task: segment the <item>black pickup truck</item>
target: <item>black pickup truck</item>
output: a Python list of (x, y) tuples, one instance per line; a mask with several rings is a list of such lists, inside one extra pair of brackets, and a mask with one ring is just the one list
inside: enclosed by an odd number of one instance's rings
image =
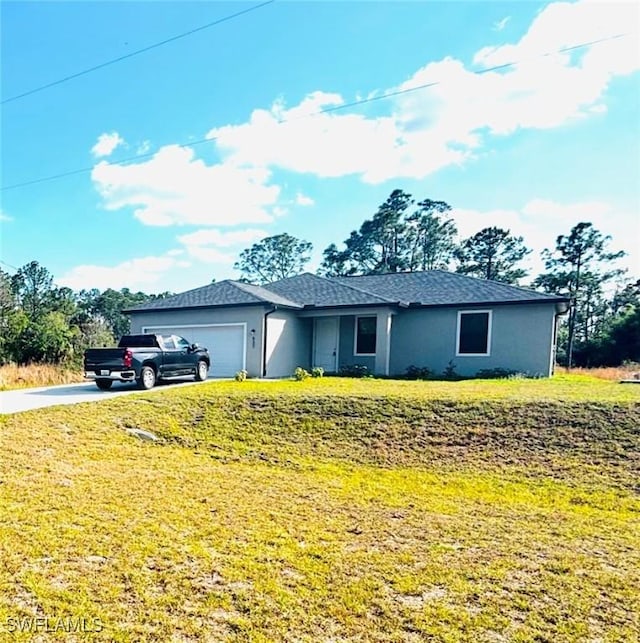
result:
[(114, 381), (127, 382), (136, 382), (139, 388), (147, 390), (153, 388), (157, 381), (195, 375), (196, 382), (206, 380), (210, 364), (210, 357), (207, 349), (190, 343), (184, 338), (174, 335), (160, 335), (146, 334), (122, 336), (117, 348), (93, 348), (86, 351), (84, 357), (85, 379), (94, 380), (99, 389), (104, 390), (110, 389)]

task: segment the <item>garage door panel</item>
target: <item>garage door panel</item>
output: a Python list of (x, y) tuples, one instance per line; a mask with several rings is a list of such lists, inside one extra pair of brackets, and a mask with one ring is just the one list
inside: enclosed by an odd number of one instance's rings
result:
[(230, 377), (245, 367), (245, 325), (232, 324), (228, 325), (222, 325), (191, 327), (187, 326), (157, 327), (148, 327), (143, 330), (148, 334), (175, 334), (183, 337), (191, 343), (196, 343), (208, 349), (211, 357), (211, 368), (209, 372), (209, 377)]

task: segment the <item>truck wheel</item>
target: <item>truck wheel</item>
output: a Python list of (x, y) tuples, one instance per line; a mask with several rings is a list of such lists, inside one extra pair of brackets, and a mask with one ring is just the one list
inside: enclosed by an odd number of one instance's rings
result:
[(156, 374), (153, 368), (147, 366), (143, 366), (141, 370), (139, 379), (137, 380), (138, 388), (145, 390), (148, 390), (153, 388), (156, 382)]
[(209, 367), (205, 360), (200, 360), (197, 365), (196, 369), (196, 373), (195, 377), (196, 381), (203, 381), (207, 379), (207, 376)]
[(105, 390), (104, 391), (108, 390), (112, 387), (113, 381), (111, 380), (101, 379), (97, 379), (95, 382), (97, 387), (101, 390)]

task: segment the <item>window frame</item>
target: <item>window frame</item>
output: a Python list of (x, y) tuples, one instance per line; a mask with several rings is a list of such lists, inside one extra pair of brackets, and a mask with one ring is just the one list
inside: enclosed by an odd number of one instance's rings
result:
[[(354, 356), (363, 357), (374, 357), (376, 354), (375, 345), (377, 345), (377, 315), (356, 315), (354, 323), (354, 347), (353, 352)], [(358, 353), (358, 338), (359, 320), (361, 319), (373, 319), (375, 322), (375, 329), (374, 336), (375, 340), (374, 347), (374, 352), (368, 353)]]
[[(459, 310), (457, 314), (456, 345), (456, 357), (491, 357), (492, 340), (492, 315), (493, 311), (489, 309), (484, 309), (480, 310), (476, 309), (471, 309), (467, 310)], [(471, 314), (487, 314), (487, 333), (486, 352), (482, 353), (472, 353), (460, 352), (460, 344), (462, 320), (462, 315), (468, 315)]]

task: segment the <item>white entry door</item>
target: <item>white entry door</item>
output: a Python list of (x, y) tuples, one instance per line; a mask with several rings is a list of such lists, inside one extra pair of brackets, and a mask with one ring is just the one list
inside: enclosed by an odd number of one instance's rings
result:
[(314, 349), (313, 362), (312, 366), (317, 366), (321, 367), (327, 372), (337, 372), (338, 357), (339, 317), (321, 317), (315, 319), (314, 328)]

